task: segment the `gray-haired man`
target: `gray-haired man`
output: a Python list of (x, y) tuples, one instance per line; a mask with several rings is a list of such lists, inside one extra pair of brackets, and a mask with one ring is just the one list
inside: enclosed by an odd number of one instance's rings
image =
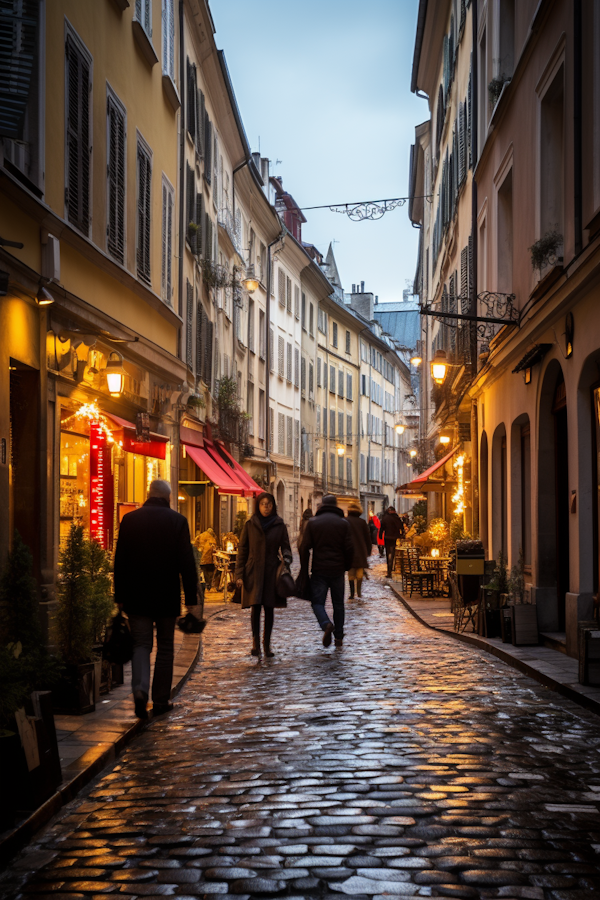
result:
[(142, 507), (124, 516), (120, 526), (114, 564), (115, 601), (128, 614), (134, 645), (132, 664), (132, 684), (136, 716), (146, 719), (150, 679), (150, 657), (153, 641), (153, 627), (156, 622), (157, 649), (152, 687), (153, 713), (158, 715), (171, 709), (170, 698), (174, 653), (174, 631), (176, 620), (180, 613), (180, 590), (183, 583), (186, 606), (197, 605), (197, 573), (187, 521), (184, 516), (170, 508), (171, 487), (167, 481), (158, 480), (151, 482), (147, 500)]

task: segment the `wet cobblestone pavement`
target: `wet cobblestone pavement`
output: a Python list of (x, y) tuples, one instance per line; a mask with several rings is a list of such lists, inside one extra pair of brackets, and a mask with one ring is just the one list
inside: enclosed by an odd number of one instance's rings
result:
[(176, 711), (152, 724), (109, 769), (11, 864), (0, 880), (2, 897), (77, 898), (233, 895), (237, 897), (363, 898), (427, 896), (572, 900), (600, 895), (600, 720), (489, 656), (419, 625), (379, 581), (369, 581), (362, 600), (349, 601), (344, 649), (324, 649), (309, 605), (297, 600), (276, 615), (273, 660), (250, 657), (249, 614), (234, 606), (214, 616), (205, 632), (203, 659), (178, 699)]

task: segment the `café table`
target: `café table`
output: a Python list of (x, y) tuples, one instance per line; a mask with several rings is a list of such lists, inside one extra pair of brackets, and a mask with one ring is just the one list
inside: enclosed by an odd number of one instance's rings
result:
[(419, 563), (424, 570), (433, 572), (435, 579), (435, 588), (441, 595), (448, 591), (447, 582), (447, 573), (451, 557), (433, 556), (427, 555), (419, 557)]

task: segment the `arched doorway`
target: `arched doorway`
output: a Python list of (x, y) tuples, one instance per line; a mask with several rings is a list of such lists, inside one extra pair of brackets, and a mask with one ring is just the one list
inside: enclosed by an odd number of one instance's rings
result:
[(522, 552), (526, 575), (531, 576), (532, 554), (532, 527), (531, 452), (530, 419), (525, 412), (514, 420), (511, 427), (510, 450), (510, 465), (511, 509), (509, 531), (509, 545), (511, 552), (511, 561), (513, 565), (518, 561), (520, 552)]
[(537, 572), (538, 623), (541, 631), (564, 632), (566, 594), (569, 590), (569, 535), (568, 422), (565, 385), (562, 369), (557, 360), (552, 360), (546, 370), (540, 395), (538, 453), (538, 549)]
[(497, 559), (500, 553), (507, 559), (508, 539), (508, 514), (507, 509), (508, 505), (507, 488), (507, 461), (506, 430), (504, 424), (499, 424), (495, 430), (492, 442), (492, 539), (491, 543), (493, 556)]
[(276, 491), (276, 495), (277, 511), (279, 516), (285, 520), (285, 487), (283, 481), (279, 481)]
[(484, 430), (481, 435), (480, 448), (479, 471), (480, 516), (480, 536), (487, 554), (489, 553), (489, 533), (488, 516), (489, 512), (488, 503), (488, 441), (486, 432)]

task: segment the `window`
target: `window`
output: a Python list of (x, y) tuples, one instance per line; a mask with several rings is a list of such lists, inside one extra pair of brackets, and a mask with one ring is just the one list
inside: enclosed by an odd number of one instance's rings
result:
[(294, 315), (297, 320), (300, 319), (300, 288), (296, 285), (294, 285)]
[(330, 453), (329, 458), (329, 477), (333, 480), (335, 477), (335, 459), (336, 457), (334, 453)]
[(346, 398), (351, 401), (353, 398), (353, 379), (351, 373), (347, 373), (346, 378)]
[(564, 147), (564, 66), (561, 66), (541, 101), (540, 158), (540, 195), (541, 205), (540, 216), (540, 238), (550, 232), (557, 232), (562, 235), (563, 231)]
[(294, 420), (294, 459), (297, 465), (298, 465), (300, 457), (300, 424), (299, 420)]
[(271, 372), (275, 372), (275, 366), (274, 343), (274, 333), (272, 328), (269, 328), (269, 368)]
[(169, 76), (174, 83), (175, 80), (175, 63), (174, 54), (175, 37), (174, 14), (174, 0), (162, 0), (162, 70), (163, 74)]
[(301, 375), (300, 384), (303, 397), (306, 390), (306, 358), (302, 355), (301, 362)]
[(302, 291), (301, 300), (301, 320), (302, 328), (305, 332), (306, 330), (306, 294)]
[(360, 345), (361, 361), (365, 362), (369, 362), (368, 349), (367, 344), (361, 340)]
[(251, 299), (249, 299), (248, 312), (248, 348), (253, 354), (255, 351), (254, 331), (255, 317), (255, 302)]
[(279, 266), (278, 273), (278, 301), (280, 306), (285, 307), (286, 278), (284, 270)]
[(265, 344), (266, 340), (265, 327), (265, 313), (263, 310), (259, 310), (259, 356), (261, 360), (264, 360), (266, 356), (266, 351)]
[(365, 472), (365, 455), (360, 453), (360, 483), (366, 483)]
[(254, 384), (248, 380), (247, 385), (247, 398), (246, 411), (248, 427), (248, 434), (254, 436)]
[(151, 216), (151, 184), (152, 166), (151, 151), (142, 137), (138, 133), (137, 152), (137, 224), (136, 247), (137, 273), (141, 279), (150, 285), (150, 238)]
[(338, 326), (336, 322), (332, 323), (332, 343), (335, 348), (339, 347), (338, 346)]
[(353, 473), (352, 469), (353, 469), (352, 461), (350, 458), (346, 458), (346, 475), (347, 487), (352, 488), (353, 486)]
[(336, 413), (334, 409), (330, 409), (329, 422), (329, 429), (330, 427), (329, 435), (330, 439), (334, 439), (336, 432)]
[(320, 357), (318, 357), (317, 360), (317, 386), (320, 387), (322, 386), (322, 361)]
[(190, 370), (193, 366), (193, 311), (194, 298), (193, 285), (186, 279), (186, 309), (185, 332), (185, 361)]
[(298, 348), (294, 348), (294, 384), (297, 389), (300, 385), (300, 352)]
[[(120, 263), (124, 264), (125, 244), (125, 207), (126, 185), (126, 114), (125, 109), (114, 93), (109, 88), (107, 92), (107, 151), (108, 155), (107, 174), (107, 252)], [(165, 216), (164, 205), (165, 199), (163, 183), (163, 221)], [(173, 200), (173, 194), (170, 194), (171, 204)]]
[(285, 374), (285, 359), (284, 361), (285, 345), (284, 339), (282, 336), (278, 336), (278, 374), (282, 379)]
[(286, 374), (287, 382), (291, 384), (292, 382), (292, 344), (289, 342), (287, 342), (286, 349)]
[(200, 128), (200, 124), (198, 118), (198, 100), (197, 77), (196, 67), (187, 57), (186, 62), (186, 83), (187, 87), (186, 94), (186, 125), (187, 131), (196, 144)]
[(342, 456), (338, 456), (338, 478), (340, 482), (343, 482), (344, 474), (344, 460)]
[(274, 409), (271, 407), (269, 407), (268, 414), (269, 438), (268, 446), (270, 450), (274, 450)]
[(361, 393), (363, 396), (367, 396), (367, 378), (365, 374), (361, 374), (360, 379), (361, 377)]
[(152, 0), (135, 0), (135, 20), (140, 23), (149, 39), (152, 37)]
[(173, 248), (172, 244), (173, 238), (173, 216), (175, 204), (175, 190), (163, 173), (162, 184), (162, 237), (161, 294), (163, 301), (172, 306), (172, 266)]
[(341, 368), (338, 372), (338, 396), (343, 399), (344, 393), (344, 374)]
[(290, 278), (286, 276), (286, 302), (287, 312), (292, 315), (292, 283)]
[(322, 333), (327, 335), (328, 317), (326, 312), (319, 308), (318, 313), (318, 330)]
[(351, 353), (351, 332), (348, 330), (346, 330), (346, 345), (345, 350), (347, 354)]
[(325, 407), (323, 410), (323, 433), (324, 437), (327, 437), (328, 429), (327, 409)]
[(314, 400), (314, 364), (311, 362), (309, 362), (309, 376), (308, 380), (309, 400)]
[(293, 456), (293, 420), (291, 416), (286, 416), (286, 454), (289, 458)]
[(259, 440), (264, 440), (265, 436), (265, 423), (264, 419), (265, 411), (265, 391), (259, 388), (259, 432), (258, 434)]
[(499, 39), (499, 48), (498, 75), (506, 77), (512, 76), (514, 67), (514, 38), (515, 16), (515, 0), (500, 0), (498, 11)]
[(282, 413), (278, 413), (278, 453), (285, 456), (285, 415)]
[(334, 366), (330, 366), (330, 377), (329, 390), (334, 394), (336, 390), (336, 372)]
[(317, 404), (316, 411), (316, 431), (317, 435), (319, 435), (321, 431), (321, 407)]
[(513, 277), (513, 181), (511, 169), (499, 188), (497, 210), (498, 220), (497, 229), (498, 251), (497, 255), (498, 267), (497, 279), (498, 291), (507, 294), (512, 293)]
[(311, 302), (309, 306), (309, 333), (311, 337), (314, 337), (314, 304)]
[(344, 433), (344, 412), (338, 412), (338, 438), (343, 441)]
[(86, 235), (89, 234), (91, 197), (90, 196), (91, 142), (90, 103), (92, 84), (92, 61), (88, 51), (75, 35), (69, 31), (67, 35), (66, 48), (66, 183), (65, 201), (68, 221)]

